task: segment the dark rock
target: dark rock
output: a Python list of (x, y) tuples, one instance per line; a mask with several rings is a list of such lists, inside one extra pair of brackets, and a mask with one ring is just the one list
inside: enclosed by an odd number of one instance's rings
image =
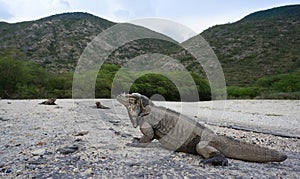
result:
[(83, 131), (73, 134), (75, 136), (83, 136), (88, 134), (90, 132), (88, 131)]
[(133, 136), (131, 134), (123, 133), (122, 132), (121, 137), (128, 138)]
[(131, 167), (136, 166), (140, 166), (142, 164), (138, 163), (126, 163), (127, 166)]
[(12, 171), (12, 169), (10, 168), (3, 168), (2, 167), (1, 172), (6, 173), (11, 173)]
[(44, 158), (40, 158), (36, 160), (32, 160), (28, 162), (28, 164), (33, 165), (39, 165), (47, 163), (47, 162)]
[(73, 141), (75, 142), (80, 142), (84, 140), (80, 138), (79, 138), (78, 138)]
[(6, 121), (10, 120), (6, 118), (7, 119), (5, 119), (1, 117), (0, 116), (0, 121)]
[(119, 124), (120, 122), (120, 120), (109, 120), (110, 123), (115, 124)]
[(58, 149), (58, 152), (62, 154), (66, 154), (64, 155), (76, 152), (79, 148), (78, 146), (74, 145), (72, 146), (68, 146)]

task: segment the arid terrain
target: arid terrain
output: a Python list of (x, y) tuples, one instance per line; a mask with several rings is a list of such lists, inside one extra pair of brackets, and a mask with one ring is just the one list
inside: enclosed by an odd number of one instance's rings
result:
[[(254, 144), (276, 149), (287, 154), (289, 159), (281, 163), (253, 163), (229, 159), (229, 166), (224, 167), (207, 165), (205, 167), (198, 165), (202, 158), (196, 155), (168, 151), (156, 145), (145, 148), (136, 148), (125, 145), (131, 142), (133, 138), (141, 135), (138, 129), (133, 128), (131, 124), (125, 108), (115, 100), (111, 99), (87, 100), (57, 99), (57, 105), (38, 105), (44, 100), (0, 100), (0, 178), (175, 178), (218, 178), (222, 177), (241, 178), (298, 178), (300, 173), (300, 100), (236, 100), (192, 103), (164, 102), (154, 102), (158, 105), (166, 106), (187, 115), (213, 129), (216, 133), (223, 134)], [(94, 106), (96, 101), (100, 101), (104, 105), (111, 109), (98, 109)]]

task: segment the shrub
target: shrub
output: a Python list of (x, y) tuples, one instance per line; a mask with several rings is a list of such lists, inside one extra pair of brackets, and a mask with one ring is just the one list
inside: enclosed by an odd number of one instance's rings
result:
[(256, 97), (257, 93), (257, 92), (256, 88), (252, 87), (244, 87), (232, 86), (227, 88), (228, 98), (241, 99), (252, 98)]

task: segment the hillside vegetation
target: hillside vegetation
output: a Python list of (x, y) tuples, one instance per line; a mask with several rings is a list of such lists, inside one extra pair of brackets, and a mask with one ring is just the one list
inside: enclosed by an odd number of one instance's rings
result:
[(229, 24), (215, 26), (206, 30), (199, 35), (203, 36), (210, 44), (221, 62), (225, 74), (227, 85), (231, 86), (234, 85), (243, 86), (254, 85), (259, 78), (266, 77), (271, 77), (272, 75), (287, 74), (299, 71), (300, 67), (300, 5), (295, 5), (291, 6), (286, 6), (258, 12), (249, 15), (237, 22)]
[[(1, 55), (6, 57), (0, 58), (0, 83), (0, 98), (16, 98), (20, 99), (37, 98), (48, 98), (52, 97), (63, 98), (72, 98), (72, 83), (73, 75), (72, 73), (56, 74), (50, 73), (35, 63), (28, 61), (23, 53), (15, 49), (10, 49), (5, 51), (1, 51)], [(154, 94), (160, 94), (166, 98), (167, 100), (176, 101), (180, 100), (180, 96), (177, 88), (169, 79), (161, 75), (153, 73), (146, 73), (142, 75), (138, 74), (140, 76), (130, 88), (130, 92), (139, 92), (148, 96), (152, 96)], [(111, 97), (111, 90), (113, 81), (116, 74), (121, 67), (113, 64), (104, 64), (99, 72), (97, 76), (95, 87), (95, 98), (107, 98)], [(200, 76), (193, 73), (192, 75), (199, 93), (197, 94), (201, 100), (210, 100), (210, 88), (208, 83), (206, 80), (202, 80)], [(130, 75), (122, 74), (123, 78), (128, 80), (123, 80), (121, 85), (123, 86), (127, 85), (129, 81), (133, 81), (135, 75)], [(188, 96), (191, 89), (187, 86), (179, 86), (184, 95)], [(174, 72), (172, 76), (181, 76), (181, 73)], [(183, 80), (178, 82), (184, 84)]]
[[(224, 70), (229, 98), (241, 98), (300, 99), (300, 5), (295, 5), (275, 8), (250, 14), (237, 22), (211, 27), (192, 39), (204, 37), (208, 42), (215, 52)], [(71, 93), (73, 74), (79, 58), (87, 45), (102, 31), (116, 24), (107, 20), (85, 13), (64, 13), (40, 19), (40, 20), (11, 24), (0, 21), (0, 98), (46, 98), (50, 97), (71, 98)], [(181, 48), (179, 44), (163, 35), (145, 28), (127, 24), (137, 31), (150, 34), (169, 40), (147, 39), (141, 39), (127, 43), (115, 50), (109, 57), (99, 72), (96, 85), (96, 97), (110, 97), (111, 84), (114, 76), (120, 68), (125, 65), (133, 58), (150, 53), (162, 54), (175, 58), (188, 70), (195, 81), (198, 89), (198, 94), (201, 100), (209, 100), (211, 97), (209, 84), (204, 71), (193, 56)], [(163, 76), (149, 71), (149, 74), (142, 74), (130, 88), (131, 92), (139, 92), (151, 96), (157, 93), (162, 95), (168, 100), (180, 100), (178, 89), (189, 93), (189, 87), (177, 89), (172, 82)], [(169, 62), (165, 66), (163, 58), (156, 66), (163, 66), (170, 71), (178, 69), (178, 64)], [(185, 81), (180, 72), (172, 75), (178, 75), (178, 80)], [(145, 57), (142, 65), (150, 62)]]

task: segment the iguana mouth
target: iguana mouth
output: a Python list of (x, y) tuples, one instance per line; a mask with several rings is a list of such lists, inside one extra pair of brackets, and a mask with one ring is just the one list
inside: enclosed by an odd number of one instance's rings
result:
[(129, 106), (129, 98), (133, 98), (132, 97), (136, 98), (140, 98), (142, 96), (138, 93), (126, 94), (124, 93), (119, 95), (115, 98), (120, 102), (120, 103), (126, 106)]
[(117, 101), (118, 101), (122, 104), (126, 106), (130, 105), (129, 104), (128, 98), (128, 94), (126, 97), (126, 94), (121, 94), (116, 97)]
[(138, 124), (136, 120), (136, 115), (138, 115), (137, 113), (135, 116), (133, 111), (135, 111), (133, 107), (136, 107), (133, 104), (132, 98), (134, 97), (135, 98), (136, 96), (131, 94), (127, 94), (123, 93), (124, 94), (121, 94), (116, 97), (117, 101), (124, 105), (126, 107), (129, 114), (129, 116), (134, 128), (135, 128), (139, 125)]

